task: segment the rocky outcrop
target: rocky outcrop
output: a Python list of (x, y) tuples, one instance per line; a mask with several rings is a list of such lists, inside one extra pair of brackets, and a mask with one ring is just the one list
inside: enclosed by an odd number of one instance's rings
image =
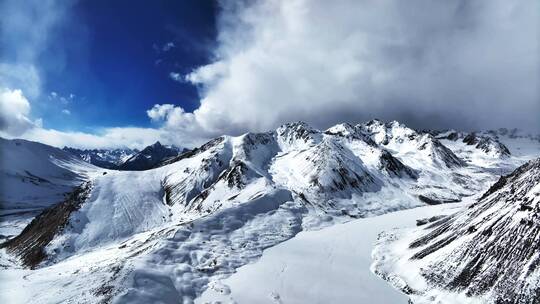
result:
[(28, 267), (33, 269), (46, 259), (47, 255), (44, 248), (50, 243), (57, 234), (61, 233), (65, 226), (68, 224), (70, 216), (74, 211), (78, 210), (88, 197), (92, 187), (91, 182), (87, 182), (77, 188), (67, 196), (65, 200), (45, 210), (33, 219), (27, 227), (17, 236), (1, 244), (0, 247), (5, 248), (7, 252), (20, 258), (23, 264)]

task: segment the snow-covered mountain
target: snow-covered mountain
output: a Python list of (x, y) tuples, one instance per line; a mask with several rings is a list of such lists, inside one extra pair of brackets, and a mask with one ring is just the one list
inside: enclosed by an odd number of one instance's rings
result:
[(179, 148), (175, 146), (168, 146), (162, 145), (159, 141), (140, 150), (126, 148), (120, 149), (95, 149), (85, 150), (67, 147), (64, 147), (63, 150), (75, 155), (87, 162), (102, 168), (119, 170), (138, 171), (151, 169), (155, 167), (160, 166), (175, 157), (187, 151), (187, 149)]
[(79, 157), (85, 161), (96, 166), (109, 169), (115, 169), (121, 164), (134, 155), (140, 151), (136, 149), (123, 148), (115, 149), (80, 149), (68, 147), (64, 147), (63, 150), (75, 155)]
[[(293, 237), (300, 231), (320, 228), (336, 223), (424, 205), (458, 201), (482, 191), (502, 173), (506, 173), (537, 154), (540, 149), (520, 150), (524, 141), (508, 141), (510, 156), (497, 157), (463, 143), (437, 137), (430, 133), (417, 131), (397, 122), (384, 123), (374, 120), (363, 124), (341, 124), (321, 132), (302, 122), (286, 124), (267, 133), (249, 133), (237, 137), (221, 136), (200, 147), (154, 164), (155, 169), (140, 171), (101, 170), (87, 179), (59, 204), (43, 213), (18, 236), (6, 244), (6, 252), (21, 259), (22, 265), (36, 268), (25, 279), (41, 286), (50, 286), (48, 276), (54, 273), (54, 284), (65, 286), (61, 292), (43, 289), (31, 295), (34, 302), (41, 303), (56, 301), (135, 303), (194, 301), (211, 282), (230, 275), (239, 267), (257, 259), (263, 250)], [(46, 232), (38, 228), (45, 225), (53, 225)], [(92, 265), (84, 269), (79, 265)]]
[(2, 220), (0, 226), (0, 234), (4, 237), (18, 233), (38, 212), (63, 200), (65, 195), (97, 172), (98, 168), (85, 162), (71, 154), (60, 149), (34, 142), (19, 139), (9, 140), (0, 138), (0, 209)]
[(185, 152), (185, 149), (181, 149), (174, 146), (164, 146), (159, 141), (151, 145), (125, 159), (114, 168), (118, 170), (147, 170), (159, 166), (160, 163), (174, 157), (183, 152)]
[(480, 160), (478, 158), (494, 159), (506, 158), (512, 155), (527, 155), (534, 154), (540, 142), (540, 135), (534, 135), (515, 129), (509, 130), (505, 128), (500, 129), (476, 132), (461, 132), (453, 130), (441, 131), (428, 131), (446, 145), (459, 153), (462, 153), (462, 157), (469, 159), (473, 153), (476, 158), (475, 162)]
[[(475, 202), (462, 211), (448, 216), (433, 218), (429, 224), (404, 237), (405, 240), (410, 240), (407, 250), (403, 250), (403, 240), (397, 242), (394, 234), (383, 236), (376, 255), (380, 262), (378, 272), (406, 292), (418, 298), (418, 303), (431, 302), (440, 294), (451, 292), (461, 295), (454, 302), (475, 301), (485, 303), (538, 303), (540, 299), (540, 255), (538, 251), (540, 244), (540, 157), (521, 166), (510, 174), (502, 177), (495, 183)], [(444, 303), (453, 302), (444, 299)]]

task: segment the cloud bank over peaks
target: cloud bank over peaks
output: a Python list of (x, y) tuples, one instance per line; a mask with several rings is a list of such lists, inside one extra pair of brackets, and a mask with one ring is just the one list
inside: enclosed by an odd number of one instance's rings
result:
[(492, 1), (368, 1), (347, 0), (326, 1), (283, 0), (279, 1), (223, 1), (219, 25), (219, 45), (215, 52), (216, 61), (193, 71), (186, 79), (201, 88), (201, 106), (191, 114), (182, 112), (207, 132), (236, 133), (265, 130), (291, 120), (304, 120), (318, 127), (325, 127), (341, 121), (358, 121), (376, 117), (399, 120), (417, 128), (448, 128), (477, 129), (511, 127), (539, 130), (538, 114), (540, 110), (539, 93), (540, 74), (538, 36), (538, 2), (533, 0), (519, 1), (496, 0)]
[[(19, 53), (9, 47), (5, 57), (0, 59), (0, 135), (8, 137), (18, 136), (58, 146), (69, 145), (79, 147), (143, 147), (156, 141), (190, 147), (195, 146), (210, 138), (224, 134), (236, 135), (251, 131), (266, 131), (287, 122), (303, 120), (320, 129), (342, 122), (360, 122), (377, 117), (386, 120), (397, 120), (415, 128), (486, 129), (504, 127), (517, 127), (540, 132), (540, 93), (539, 2), (534, 0), (449, 1), (349, 0), (325, 1), (321, 0), (221, 1), (218, 19), (218, 37), (212, 63), (197, 68), (185, 76), (174, 71), (168, 75), (173, 81), (193, 83), (201, 94), (200, 106), (191, 113), (180, 106), (159, 101), (150, 109), (144, 109), (154, 127), (95, 128), (92, 133), (52, 130), (43, 128), (40, 121), (31, 117), (31, 102), (40, 92), (39, 72), (34, 63), (46, 40), (47, 33), (58, 21), (71, 2), (30, 0), (31, 10), (12, 1), (0, 2), (0, 12), (11, 12), (11, 17), (0, 20), (0, 43), (10, 46), (27, 46), (31, 51)], [(161, 53), (176, 46), (167, 43), (154, 47)], [(36, 18), (35, 22), (28, 22), (33, 13)], [(20, 23), (33, 25), (27, 28)]]

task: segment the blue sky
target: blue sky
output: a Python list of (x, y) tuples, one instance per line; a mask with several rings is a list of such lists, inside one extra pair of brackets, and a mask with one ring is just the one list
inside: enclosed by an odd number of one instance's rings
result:
[(247, 132), (269, 131), (283, 123), (302, 120), (321, 130), (341, 122), (357, 123), (376, 118), (399, 121), (415, 128), (477, 130), (505, 127), (540, 132), (540, 42), (539, 2), (535, 0), (443, 1), (272, 0), (217, 0), (153, 1), (131, 0), (0, 0), (0, 137), (20, 137), (57, 146), (94, 147), (143, 147), (156, 141), (190, 148), (221, 134), (237, 135)]
[[(44, 127), (62, 130), (81, 130), (90, 131), (94, 128), (120, 126), (147, 126), (151, 123), (145, 111), (157, 103), (172, 103), (180, 105), (190, 112), (198, 106), (199, 98), (195, 86), (185, 81), (176, 81), (169, 76), (173, 73), (184, 75), (199, 66), (208, 63), (216, 34), (215, 23), (216, 5), (213, 0), (198, 1), (152, 1), (152, 5), (147, 5), (149, 1), (80, 1), (71, 7), (66, 18), (51, 32), (47, 44), (37, 61), (43, 80), (42, 93), (33, 113), (43, 118)], [(61, 113), (65, 108), (71, 115)]]

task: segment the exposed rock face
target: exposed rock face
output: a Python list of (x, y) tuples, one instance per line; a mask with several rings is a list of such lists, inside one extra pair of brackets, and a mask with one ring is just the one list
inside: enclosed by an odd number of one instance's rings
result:
[(476, 148), (480, 149), (481, 150), (485, 153), (492, 156), (501, 158), (505, 158), (509, 156), (511, 154), (508, 148), (503, 144), (497, 140), (490, 137), (482, 137), (478, 142), (476, 146)]
[(442, 144), (439, 140), (435, 139), (432, 135), (428, 134), (424, 134), (418, 139), (419, 145), (418, 150), (425, 150), (431, 158), (435, 164), (448, 167), (448, 168), (465, 166), (465, 162), (457, 156), (448, 148)]
[(387, 150), (383, 150), (380, 156), (380, 162), (379, 169), (386, 171), (389, 174), (398, 177), (409, 177), (413, 179), (418, 178), (418, 173), (414, 170), (408, 167), (396, 158), (391, 155)]
[(467, 144), (468, 145), (475, 145), (477, 144), (479, 140), (476, 135), (475, 133), (470, 133), (464, 137), (463, 142)]
[(508, 148), (502, 143), (498, 139), (498, 135), (494, 132), (487, 132), (482, 135), (477, 134), (473, 132), (468, 134), (463, 138), (463, 142), (469, 145), (473, 145), (487, 155), (492, 157), (503, 158), (507, 158), (511, 154)]
[(35, 218), (32, 221), (18, 236), (5, 242), (0, 245), (1, 248), (6, 248), (7, 252), (19, 257), (22, 261), (24, 265), (33, 269), (39, 265), (48, 256), (45, 252), (45, 248), (57, 234), (61, 233), (62, 229), (68, 224), (71, 213), (79, 209), (87, 198), (91, 190), (92, 184), (88, 182), (82, 185), (69, 194), (64, 201), (56, 205), (45, 210)]
[(224, 140), (223, 136), (212, 139), (200, 147), (190, 150), (184, 149), (184, 151), (178, 155), (176, 156), (167, 158), (162, 160), (157, 163), (154, 167), (159, 167), (171, 164), (178, 161), (188, 158), (190, 158), (200, 153), (204, 152), (212, 147), (216, 146)]
[(459, 134), (458, 133), (454, 131), (454, 132), (449, 133), (446, 138), (449, 140), (455, 141), (458, 140), (459, 136)]
[(540, 303), (540, 159), (536, 159), (520, 167), (508, 176), (504, 176), (487, 191), (479, 201), (464, 211), (443, 218), (427, 226), (425, 234), (410, 244), (410, 249), (414, 252), (411, 259), (426, 259), (427, 265), (421, 272), (428, 282), (444, 289), (465, 293), (470, 296), (474, 296), (490, 294), (490, 303)]

